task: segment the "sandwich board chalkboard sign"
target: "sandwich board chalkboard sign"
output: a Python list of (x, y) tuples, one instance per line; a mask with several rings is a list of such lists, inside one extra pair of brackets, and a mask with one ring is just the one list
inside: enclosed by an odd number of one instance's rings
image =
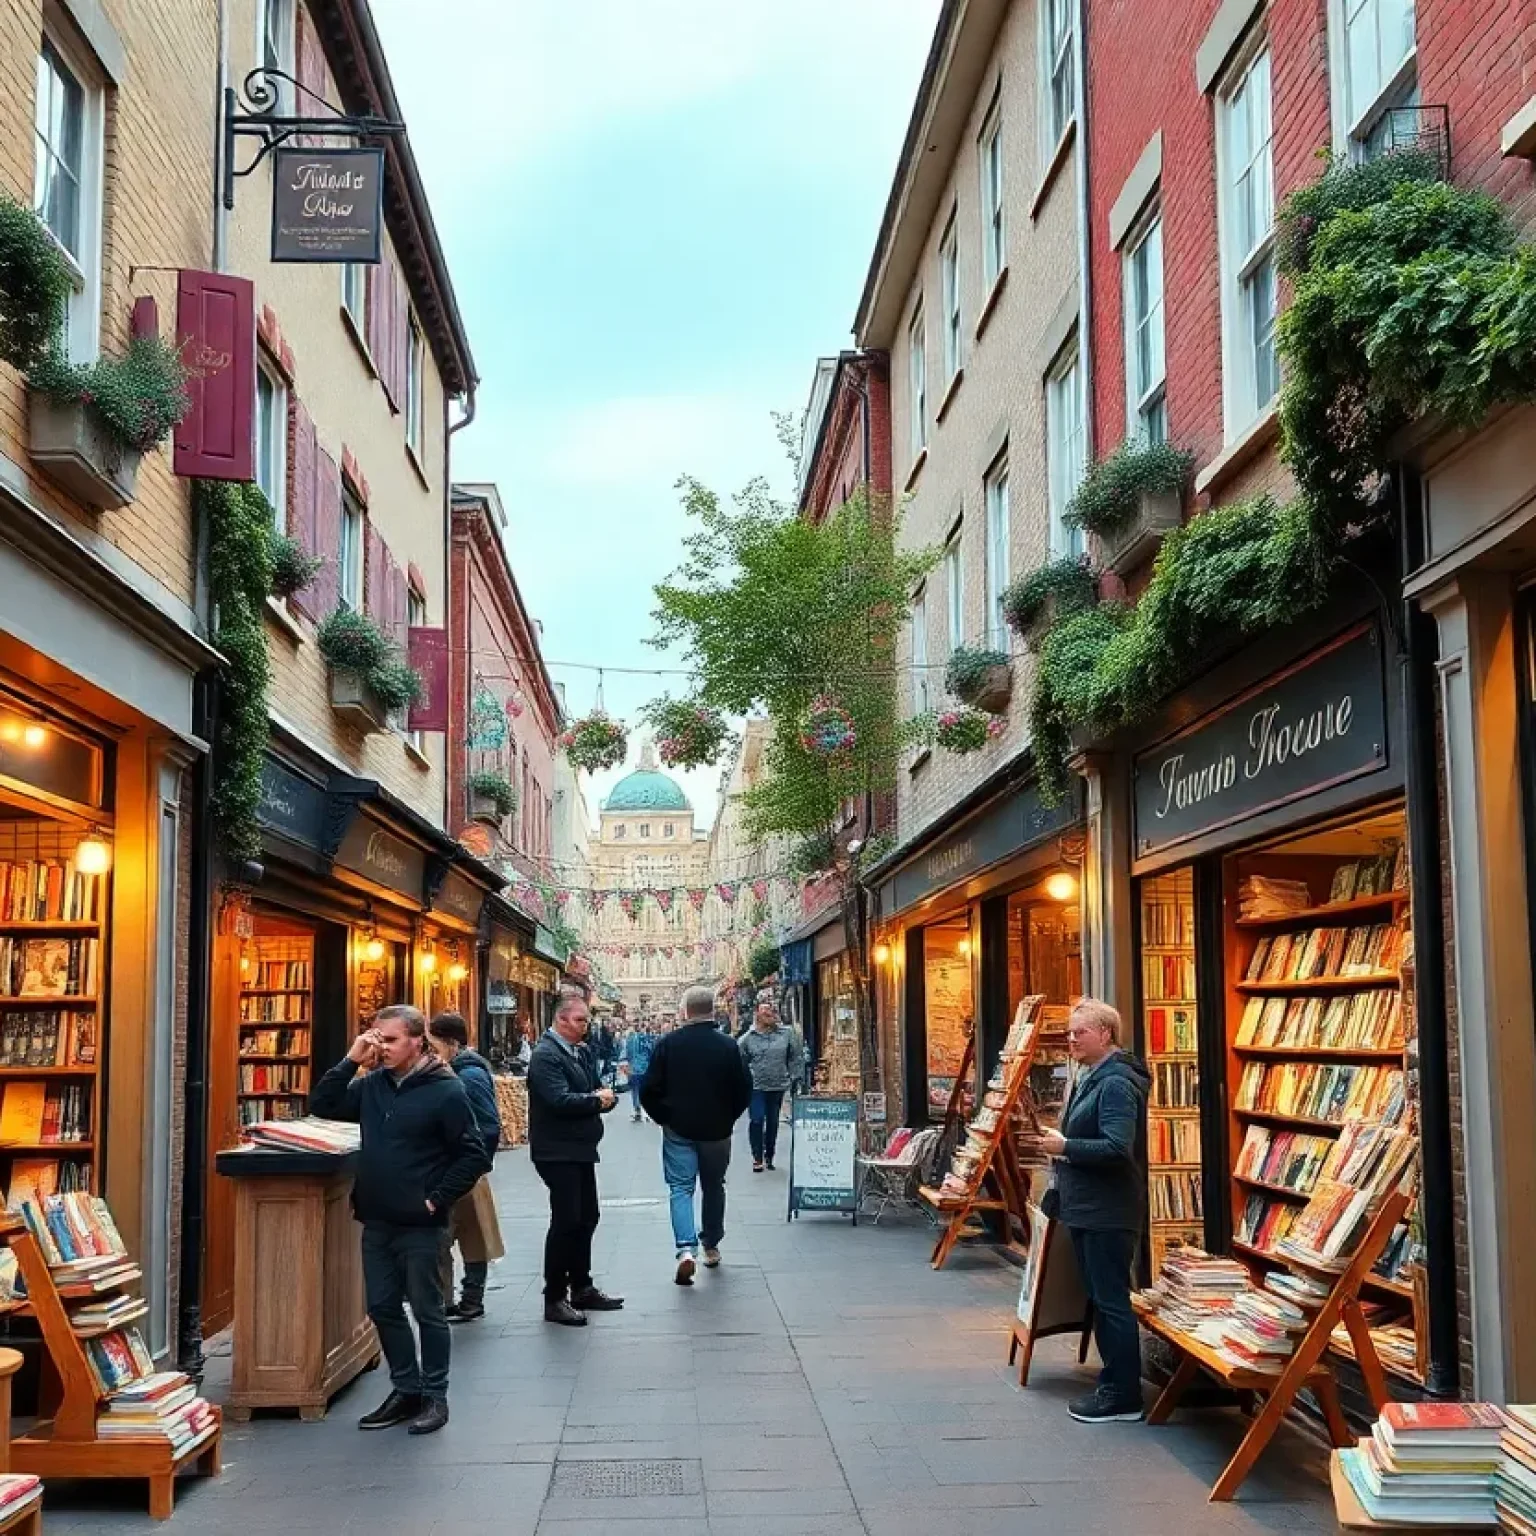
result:
[(858, 1100), (856, 1096), (797, 1096), (792, 1107), (788, 1219), (795, 1219), (801, 1211), (847, 1212), (857, 1225), (856, 1153), (857, 1149)]
[(1069, 1234), (1034, 1204), (1028, 1205), (1029, 1243), (1016, 1310), (1010, 1333), (1009, 1365), (1019, 1358), (1019, 1386), (1027, 1386), (1034, 1340), (1064, 1333), (1080, 1332), (1079, 1362), (1086, 1359), (1092, 1321), (1092, 1308), (1081, 1280)]

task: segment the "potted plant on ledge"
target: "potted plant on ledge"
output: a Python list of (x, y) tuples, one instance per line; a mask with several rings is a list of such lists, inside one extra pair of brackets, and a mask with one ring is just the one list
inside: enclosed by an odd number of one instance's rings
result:
[(1152, 558), (1165, 535), (1182, 525), (1182, 493), (1193, 463), (1193, 455), (1166, 443), (1148, 443), (1139, 439), (1125, 443), (1090, 470), (1066, 509), (1065, 521), (1094, 535), (1099, 543), (1100, 567), (1123, 576)]
[(338, 608), (319, 625), (316, 638), (320, 651), (330, 669), (331, 702), (333, 709), (365, 733), (387, 729), (392, 716), (421, 698), (423, 687), (420, 675), (401, 658), (395, 644), (370, 617), (352, 609)]
[(1066, 615), (1094, 606), (1098, 598), (1097, 580), (1085, 556), (1063, 556), (1045, 564), (1010, 585), (1001, 597), (1004, 615), (1009, 625), (1024, 641), (1031, 651), (1038, 651), (1046, 634)]
[(952, 651), (946, 668), (945, 683), (948, 692), (962, 703), (993, 715), (1006, 713), (1012, 691), (1012, 675), (1009, 657), (998, 649), (960, 645)]
[(516, 811), (519, 802), (517, 791), (507, 778), (499, 772), (484, 770), (472, 774), (468, 781), (470, 799), (469, 814), (471, 819), (497, 826)]

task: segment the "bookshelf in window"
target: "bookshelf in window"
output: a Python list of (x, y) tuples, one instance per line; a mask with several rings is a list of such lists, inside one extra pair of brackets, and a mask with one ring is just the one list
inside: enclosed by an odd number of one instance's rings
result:
[(238, 1122), (243, 1127), (263, 1120), (299, 1118), (304, 1114), (311, 1085), (314, 963), (314, 937), (310, 932), (257, 932), (243, 947), (240, 963), (239, 1033), (237, 1077)]
[(80, 873), (74, 863), (81, 832), (41, 815), (0, 822), (0, 1175), (7, 1200), (66, 1191), (91, 1191), (99, 1187), (94, 1140), (100, 1114), (100, 1083), (109, 877)]
[[(1404, 816), (1398, 808), (1316, 830), (1228, 860), (1225, 946), (1233, 1247), (1237, 1254), (1259, 1268), (1276, 1264), (1275, 1252), (1296, 1225), (1349, 1127), (1363, 1123), (1412, 1129), (1416, 1122), (1416, 1073), (1411, 1070), (1414, 1031), (1410, 910)], [(1363, 1284), (1364, 1306), (1377, 1352), (1387, 1370), (1417, 1383), (1422, 1381), (1424, 1328), (1417, 1281), (1421, 1258), (1410, 1209)], [(1353, 1354), (1347, 1334), (1332, 1343), (1337, 1354)]]
[(1148, 1110), (1148, 1172), (1151, 1263), (1155, 1279), (1169, 1250), (1185, 1245), (1201, 1246), (1204, 1240), (1201, 1128), (1199, 1114), (1198, 1021), (1195, 1003), (1194, 910), (1193, 871), (1188, 868), (1140, 881), (1142, 1041), (1152, 1080)]

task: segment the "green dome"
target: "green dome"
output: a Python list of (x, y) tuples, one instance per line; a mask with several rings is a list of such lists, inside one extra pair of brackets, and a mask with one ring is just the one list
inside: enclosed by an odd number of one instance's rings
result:
[(641, 768), (629, 774), (617, 784), (601, 808), (606, 812), (637, 812), (641, 811), (684, 812), (691, 810), (691, 805), (681, 787), (669, 775), (653, 769)]

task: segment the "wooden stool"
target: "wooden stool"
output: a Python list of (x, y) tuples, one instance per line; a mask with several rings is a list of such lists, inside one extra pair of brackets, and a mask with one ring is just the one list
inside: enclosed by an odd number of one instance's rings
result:
[[(23, 1356), (16, 1350), (0, 1347), (0, 1477), (9, 1473), (11, 1410), (11, 1378), (23, 1365)], [(42, 1528), (41, 1499), (42, 1490), (40, 1485), (34, 1496), (21, 1508), (0, 1517), (0, 1533), (14, 1533), (18, 1536), (41, 1536)]]

